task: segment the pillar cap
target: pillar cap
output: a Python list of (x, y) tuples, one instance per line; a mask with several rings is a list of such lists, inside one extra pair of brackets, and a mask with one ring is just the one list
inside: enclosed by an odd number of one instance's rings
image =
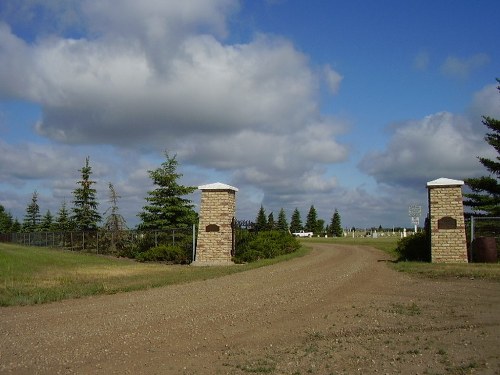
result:
[(215, 183), (198, 186), (200, 187), (197, 188), (203, 191), (204, 190), (231, 190), (237, 192), (238, 190), (238, 188), (222, 183), (218, 182)]
[(428, 182), (427, 183), (427, 187), (440, 186), (460, 186), (464, 185), (464, 181), (460, 180), (456, 180), (447, 178), (438, 178), (438, 179)]

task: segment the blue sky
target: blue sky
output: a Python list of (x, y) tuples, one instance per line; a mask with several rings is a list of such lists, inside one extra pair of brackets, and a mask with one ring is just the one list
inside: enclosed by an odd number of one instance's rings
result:
[[(86, 156), (90, 157), (102, 212), (108, 208), (108, 182), (112, 182), (121, 197), (118, 205), (132, 228), (152, 186), (146, 172), (161, 165), (164, 149), (178, 157), (183, 184), (197, 186), (218, 181), (238, 187), (237, 216), (241, 219), (254, 219), (262, 203), (268, 214), (284, 207), (289, 217), (297, 206), (304, 220), (312, 204), (327, 223), (337, 208), (346, 227), (411, 226), (407, 206), (419, 203), (427, 213), (425, 182), (441, 177), (460, 179), (486, 174), (476, 156), (492, 157), (494, 150), (483, 141), (486, 128), (480, 123), (481, 115), (500, 117), (500, 101), (495, 78), (500, 76), (497, 18), (500, 11), (499, 1), (406, 1), (192, 0), (188, 1), (36, 0), (3, 0), (0, 9), (0, 203), (21, 221), (34, 190), (38, 191), (41, 211), (56, 213), (64, 200), (69, 204)], [(198, 192), (191, 199), (199, 204)]]

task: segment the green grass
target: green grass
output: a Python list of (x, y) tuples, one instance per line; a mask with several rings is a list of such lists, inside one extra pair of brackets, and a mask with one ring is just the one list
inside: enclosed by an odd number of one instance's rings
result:
[(318, 243), (336, 243), (345, 245), (366, 246), (370, 246), (381, 250), (394, 257), (396, 257), (395, 250), (397, 243), (401, 238), (398, 236), (386, 236), (382, 237), (375, 238), (367, 237), (332, 237), (326, 238), (320, 237), (316, 237), (304, 239), (301, 240), (304, 245), (311, 242)]
[(55, 250), (47, 248), (31, 247), (0, 243), (0, 306), (25, 305), (44, 303), (99, 294), (112, 294), (120, 292), (145, 289), (173, 284), (185, 283), (198, 280), (206, 280), (252, 269), (272, 264), (306, 254), (308, 251), (305, 247), (294, 253), (272, 259), (264, 260), (248, 264), (228, 267), (200, 267), (178, 266), (148, 263), (139, 263), (131, 260), (106, 257), (83, 253)]
[(390, 264), (395, 270), (424, 277), (433, 278), (442, 278), (440, 279), (453, 278), (486, 279), (493, 281), (500, 281), (500, 263), (487, 263), (450, 264), (417, 262), (405, 262), (407, 261), (396, 262), (397, 257), (395, 249), (400, 238), (399, 236), (389, 237), (369, 238), (361, 237), (321, 238), (317, 237), (301, 239), (301, 243), (305, 245), (312, 242), (317, 243), (326, 243), (362, 246), (370, 246), (381, 250), (387, 253), (395, 262)]

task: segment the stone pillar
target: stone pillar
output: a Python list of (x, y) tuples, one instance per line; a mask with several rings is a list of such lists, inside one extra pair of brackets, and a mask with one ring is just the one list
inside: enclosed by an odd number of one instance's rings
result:
[(429, 221), (431, 236), (431, 256), (432, 262), (439, 263), (468, 263), (462, 193), (461, 187), (464, 183), (463, 181), (444, 178), (440, 178), (427, 183), (429, 208)]
[(201, 193), (201, 202), (197, 243), (195, 261), (191, 264), (196, 266), (215, 265), (229, 265), (233, 264), (232, 260), (233, 240), (233, 222), (235, 214), (235, 194), (239, 189), (222, 183), (215, 183), (206, 185), (199, 186)]

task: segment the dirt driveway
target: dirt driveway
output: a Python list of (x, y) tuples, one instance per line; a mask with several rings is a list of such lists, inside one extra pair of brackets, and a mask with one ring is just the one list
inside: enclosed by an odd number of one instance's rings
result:
[(389, 268), (382, 252), (371, 248), (315, 244), (313, 252), (302, 258), (218, 279), (145, 291), (82, 299), (29, 307), (0, 308), (0, 373), (34, 374), (364, 374), (500, 374), (500, 283), (465, 279), (433, 281), (397, 273)]

